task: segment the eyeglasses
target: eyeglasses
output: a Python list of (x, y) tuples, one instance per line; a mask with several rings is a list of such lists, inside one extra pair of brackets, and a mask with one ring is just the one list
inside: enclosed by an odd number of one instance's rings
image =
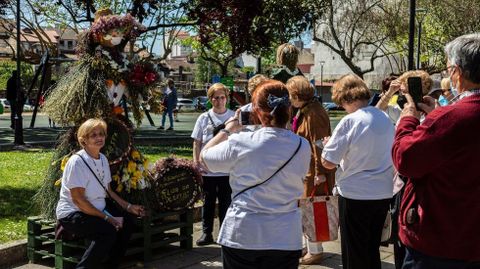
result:
[(226, 98), (226, 96), (215, 96), (217, 97), (212, 97), (212, 100), (217, 100), (215, 101), (221, 100), (225, 100)]

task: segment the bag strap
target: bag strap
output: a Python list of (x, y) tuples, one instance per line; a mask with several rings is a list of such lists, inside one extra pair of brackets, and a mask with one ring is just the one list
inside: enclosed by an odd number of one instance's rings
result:
[(76, 153), (75, 155), (79, 156), (94, 176), (97, 181), (102, 187), (105, 191), (108, 197), (111, 198), (109, 194), (107, 189), (106, 188), (101, 182), (97, 175), (96, 174), (89, 165), (86, 161), (80, 154)]
[(299, 143), (295, 151), (291, 157), (276, 171), (267, 179), (262, 182), (252, 186), (246, 188), (235, 195), (232, 199), (232, 200), (234, 199), (241, 194), (249, 190), (265, 183), (275, 176), (275, 175), (289, 163), (297, 153), (301, 147), (302, 143), (302, 139), (300, 137), (299, 139)]
[(214, 127), (215, 128), (217, 126), (214, 122), (211, 116), (210, 115), (209, 111), (207, 111), (207, 115), (209, 119)]
[(207, 115), (208, 117), (214, 127), (215, 128), (222, 124), (225, 124), (228, 120), (228, 119), (220, 124), (218, 125), (215, 124), (211, 116), (210, 115), (209, 111), (208, 110)]
[[(329, 195), (328, 180), (326, 180), (324, 186), (324, 190), (327, 196), (331, 195), (330, 193)], [(315, 195), (315, 193), (317, 189), (317, 185), (314, 185), (314, 186), (310, 195), (310, 198), (313, 198)]]

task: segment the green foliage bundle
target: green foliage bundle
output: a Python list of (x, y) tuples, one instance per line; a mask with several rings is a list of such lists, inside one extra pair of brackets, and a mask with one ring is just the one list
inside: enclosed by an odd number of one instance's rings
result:
[(59, 138), (59, 142), (53, 155), (45, 176), (44, 181), (40, 188), (33, 198), (35, 204), (43, 217), (50, 219), (55, 219), (55, 213), (56, 207), (59, 197), (59, 188), (58, 184), (54, 184), (62, 177), (62, 171), (61, 167), (65, 157), (70, 155), (80, 148), (76, 140), (75, 132), (75, 128), (72, 128)]
[(66, 126), (70, 124), (79, 124), (86, 119), (94, 117), (98, 117), (102, 118), (108, 116), (111, 110), (108, 100), (105, 84), (105, 80), (101, 72), (96, 72), (92, 67), (91, 63), (87, 57), (79, 62), (79, 64), (71, 68), (69, 72), (59, 81), (53, 91), (49, 92), (47, 96), (44, 108), (49, 117), (60, 124)]

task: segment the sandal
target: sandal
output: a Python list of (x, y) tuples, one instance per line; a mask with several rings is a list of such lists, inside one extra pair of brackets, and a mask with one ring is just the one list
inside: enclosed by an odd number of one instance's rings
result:
[(323, 259), (323, 253), (315, 254), (311, 254), (307, 253), (305, 256), (300, 259), (300, 262), (299, 260), (300, 265), (316, 265), (320, 264)]

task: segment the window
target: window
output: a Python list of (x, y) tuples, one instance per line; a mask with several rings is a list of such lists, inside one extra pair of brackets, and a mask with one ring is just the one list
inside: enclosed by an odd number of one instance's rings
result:
[(67, 45), (68, 43), (68, 49), (73, 49), (73, 41), (68, 41)]

